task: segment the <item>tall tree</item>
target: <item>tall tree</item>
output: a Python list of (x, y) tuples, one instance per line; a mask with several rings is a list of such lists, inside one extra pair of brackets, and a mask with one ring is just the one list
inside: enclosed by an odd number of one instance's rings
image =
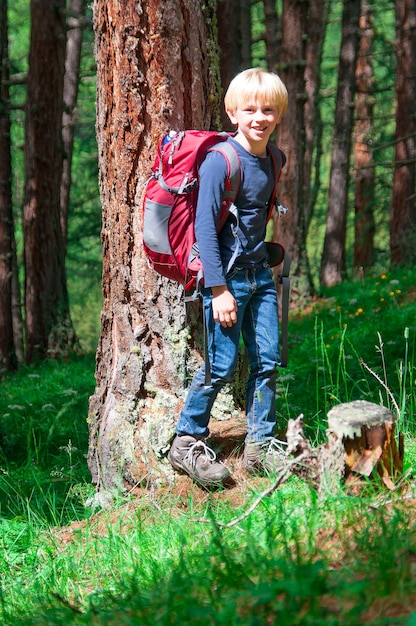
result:
[[(214, 63), (216, 44), (209, 27), (214, 21), (209, 7), (190, 0), (140, 1), (133, 3), (129, 0), (95, 0), (93, 8), (97, 69), (97, 133), (99, 153), (100, 189), (103, 212), (103, 307), (96, 373), (97, 387), (90, 401), (89, 416), (90, 439), (88, 460), (93, 480), (101, 492), (150, 480), (163, 469), (156, 461), (168, 448), (185, 392), (183, 385), (183, 357), (187, 350), (189, 330), (186, 326), (180, 287), (150, 271), (143, 255), (141, 236), (142, 228), (141, 199), (159, 138), (170, 128), (209, 128), (219, 126), (218, 85), (218, 61)], [(195, 349), (190, 356), (190, 363), (196, 364), (198, 354)]]
[(374, 237), (375, 233), (374, 208), (375, 175), (372, 164), (373, 104), (373, 82), (372, 49), (374, 9), (371, 0), (363, 0), (363, 9), (360, 18), (360, 41), (356, 71), (356, 90), (357, 88), (354, 146), (355, 219), (354, 254), (354, 268), (364, 268), (372, 265), (374, 261)]
[(58, 0), (52, 3), (48, 0), (31, 0), (31, 34), (27, 88), (25, 135), (25, 187), (23, 209), (24, 255), (25, 269), (26, 357), (29, 363), (35, 359), (58, 355), (74, 347), (76, 341), (70, 318), (66, 279), (63, 240), (60, 222), (60, 189), (62, 169), (62, 134), (63, 88), (66, 34), (65, 15), (66, 0)]
[[(306, 100), (304, 110), (305, 139), (304, 166), (303, 202), (305, 214), (305, 231), (307, 237), (318, 192), (321, 182), (321, 168), (323, 125), (320, 108), (321, 74), (321, 64), (329, 11), (329, 0), (310, 0), (309, 14), (306, 27), (307, 35), (306, 53), (305, 84)], [(313, 279), (311, 275), (309, 259), (305, 249), (305, 258), (309, 279), (309, 284), (313, 288)]]
[(0, 5), (0, 295), (0, 374), (5, 369), (9, 369), (15, 365), (15, 355), (13, 331), (12, 304), (13, 242), (14, 236), (11, 183), (11, 157), (9, 101), (9, 89), (8, 84), (9, 76), (8, 39), (7, 6), (6, 0), (1, 0)]
[(64, 249), (64, 255), (66, 250), (68, 223), (68, 211), (70, 195), (72, 160), (75, 126), (75, 108), (77, 103), (79, 80), (83, 30), (85, 23), (85, 14), (86, 0), (70, 0), (69, 9), (67, 37), (63, 94), (63, 105), (62, 132), (64, 155), (60, 191), (60, 217)]
[(390, 213), (390, 244), (391, 264), (396, 265), (404, 265), (415, 258), (416, 226), (416, 191), (415, 187), (416, 157), (416, 120), (415, 113), (416, 91), (416, 0), (395, 0), (396, 28), (396, 53), (397, 61), (396, 84), (396, 125), (395, 138), (396, 144), (392, 199)]
[(349, 167), (354, 109), (355, 79), (355, 71), (357, 54), (361, 0), (344, 0), (342, 23), (342, 35), (340, 57), (338, 72), (338, 82), (330, 175), (330, 180), (326, 226), (320, 273), (320, 281), (322, 285), (331, 286), (341, 282), (345, 271), (346, 220), (348, 201)]
[(240, 9), (239, 11), (238, 18), (240, 23), (241, 37), (241, 47), (242, 69), (248, 69), (252, 64), (252, 55), (251, 51), (252, 45), (252, 27), (251, 12), (252, 0), (239, 0)]
[[(242, 43), (241, 20), (239, 19), (241, 8), (240, 0), (217, 0), (216, 6), (216, 10), (218, 29), (218, 41), (220, 52), (220, 72), (222, 93), (225, 93), (227, 87), (232, 79), (242, 68)], [(224, 107), (221, 107), (221, 116), (222, 128), (229, 130), (233, 130), (233, 128)]]
[(268, 69), (275, 72), (278, 66), (280, 49), (279, 42), (279, 19), (275, 0), (263, 0), (264, 10), (265, 34), (266, 56)]
[(283, 170), (280, 185), (280, 200), (290, 208), (284, 219), (277, 218), (275, 222), (275, 239), (283, 241), (292, 259), (292, 298), (297, 301), (310, 292), (311, 287), (308, 276), (305, 253), (306, 243), (306, 229), (304, 195), (304, 159), (305, 145), (304, 122), (304, 107), (306, 98), (305, 85), (305, 58), (306, 52), (305, 37), (309, 8), (309, 0), (284, 0), (281, 18), (282, 39), (279, 72), (288, 89), (289, 105), (279, 129), (279, 144), (287, 156), (287, 164)]

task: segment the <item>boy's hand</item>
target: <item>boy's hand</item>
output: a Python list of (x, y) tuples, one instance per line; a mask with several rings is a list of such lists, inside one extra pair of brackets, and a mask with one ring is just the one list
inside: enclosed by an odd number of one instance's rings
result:
[(212, 302), (213, 314), (214, 320), (219, 323), (224, 327), (230, 327), (237, 322), (237, 304), (235, 299), (231, 293), (227, 288), (226, 285), (211, 288), (213, 296)]

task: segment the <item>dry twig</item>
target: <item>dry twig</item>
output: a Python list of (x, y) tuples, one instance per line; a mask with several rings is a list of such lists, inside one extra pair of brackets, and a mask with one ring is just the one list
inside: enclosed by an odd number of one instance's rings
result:
[[(286, 466), (276, 477), (275, 481), (269, 487), (259, 494), (259, 495), (245, 512), (238, 517), (227, 523), (215, 522), (216, 526), (222, 528), (230, 528), (236, 525), (248, 517), (257, 507), (262, 501), (272, 493), (285, 481), (289, 478), (292, 472), (292, 467), (301, 463), (301, 462), (307, 455), (302, 453), (299, 457), (288, 462)], [(201, 523), (212, 523), (210, 519), (203, 518), (195, 521)]]

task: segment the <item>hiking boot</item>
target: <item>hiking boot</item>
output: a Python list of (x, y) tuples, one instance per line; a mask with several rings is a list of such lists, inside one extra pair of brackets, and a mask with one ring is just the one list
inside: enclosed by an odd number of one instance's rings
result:
[(216, 460), (216, 455), (214, 451), (207, 446), (205, 442), (190, 435), (178, 436), (175, 437), (168, 455), (168, 459), (175, 470), (186, 473), (196, 482), (205, 487), (216, 486), (223, 484), (226, 480), (230, 478), (230, 472), (224, 464)]
[(251, 474), (260, 473), (276, 473), (284, 467), (286, 453), (282, 446), (287, 444), (277, 439), (271, 439), (266, 441), (256, 442), (246, 442), (243, 457), (243, 465), (246, 471)]

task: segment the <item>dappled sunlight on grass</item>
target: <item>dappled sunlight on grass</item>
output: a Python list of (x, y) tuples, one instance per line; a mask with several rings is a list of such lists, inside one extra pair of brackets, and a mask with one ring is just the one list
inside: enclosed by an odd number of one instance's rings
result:
[[(248, 514), (249, 508), (271, 484), (271, 478), (249, 477), (242, 471), (240, 455), (245, 431), (244, 420), (214, 423), (212, 431), (236, 476), (235, 486), (215, 493), (200, 490), (187, 476), (176, 476), (172, 484), (133, 489), (128, 495), (117, 495), (109, 511), (84, 506), (93, 491), (86, 462), (88, 399), (94, 388), (94, 356), (82, 356), (58, 363), (48, 362), (5, 376), (0, 385), (1, 456), (0, 461), (0, 535), (3, 549), (0, 621), (6, 626), (119, 625), (210, 624), (229, 626), (263, 624), (350, 626), (393, 624), (411, 626), (416, 621), (416, 540), (414, 518), (416, 491), (412, 469), (416, 465), (415, 410), (415, 328), (414, 301), (416, 272), (408, 270), (371, 277), (332, 288), (302, 311), (291, 313), (289, 368), (280, 372), (277, 399), (279, 426), (283, 434), (287, 420), (303, 413), (308, 436), (314, 445), (326, 439), (326, 413), (334, 404), (359, 398), (387, 405), (392, 397), (404, 414), (399, 426), (405, 434), (405, 479), (397, 492), (388, 492), (370, 481), (358, 496), (347, 494), (341, 485), (335, 492), (318, 494), (296, 476), (265, 497)], [(241, 520), (230, 528), (222, 527), (241, 516)], [(363, 361), (377, 374), (379, 380), (363, 365)]]

